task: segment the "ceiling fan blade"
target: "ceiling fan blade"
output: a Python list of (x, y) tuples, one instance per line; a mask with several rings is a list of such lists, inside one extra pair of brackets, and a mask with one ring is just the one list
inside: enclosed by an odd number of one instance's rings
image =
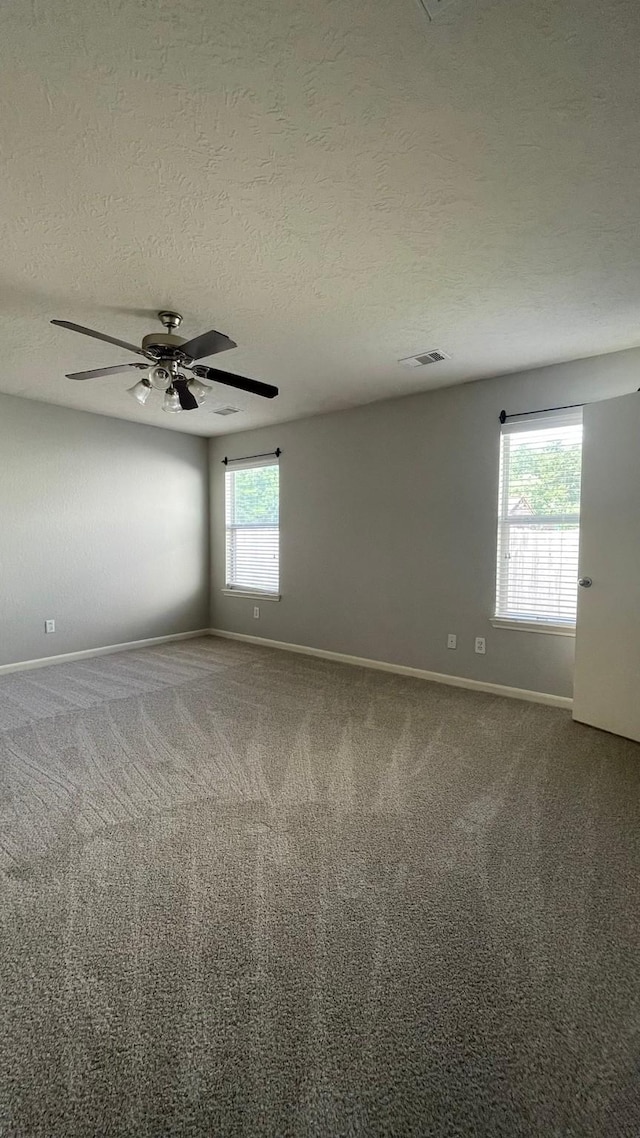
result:
[(181, 351), (192, 360), (200, 359), (237, 347), (237, 344), (225, 335), (215, 330), (211, 330), (181, 345)]
[(107, 335), (67, 321), (55, 320), (51, 320), (52, 324), (63, 327), (88, 336), (120, 347), (135, 353), (146, 357), (146, 353), (138, 346), (133, 345), (127, 342), (111, 337)]
[(125, 372), (132, 368), (135, 369), (146, 369), (147, 365), (137, 363), (126, 363), (110, 367), (72, 373), (67, 373), (66, 378), (77, 380), (84, 380), (102, 377), (107, 375)]
[(174, 380), (173, 385), (178, 393), (180, 403), (182, 410), (198, 409), (198, 402), (190, 391), (186, 380), (182, 379)]
[(279, 392), (278, 388), (258, 381), (221, 370), (211, 368), (205, 365), (197, 365), (191, 369), (198, 377), (206, 379), (212, 382), (221, 383), (249, 393), (258, 395), (270, 399), (278, 396)]

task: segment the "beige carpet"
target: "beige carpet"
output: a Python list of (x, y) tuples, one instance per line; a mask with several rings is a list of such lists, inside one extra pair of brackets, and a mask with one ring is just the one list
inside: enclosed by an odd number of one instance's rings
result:
[(179, 1136), (455, 1135), (636, 1137), (640, 1134), (639, 1035), (640, 746), (574, 724), (566, 712), (219, 640), (203, 639), (0, 677), (1, 951), (0, 1135), (8, 1136)]

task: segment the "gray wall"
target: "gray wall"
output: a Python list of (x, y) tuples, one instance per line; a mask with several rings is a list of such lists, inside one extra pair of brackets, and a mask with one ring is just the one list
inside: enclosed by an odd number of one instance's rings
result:
[[(0, 664), (208, 627), (208, 512), (206, 440), (0, 394)], [(44, 618), (55, 618), (57, 633), (44, 636)]]
[[(286, 424), (210, 441), (213, 575), (211, 626), (218, 628), (560, 695), (572, 694), (573, 638), (492, 628), (490, 621), (494, 603), (500, 409), (515, 412), (618, 395), (638, 388), (640, 381), (640, 348)], [(261, 602), (259, 620), (252, 619), (254, 600), (224, 597), (224, 549), (223, 456), (236, 457), (272, 449), (281, 446), (281, 603)], [(487, 638), (487, 656), (474, 655), (473, 640), (478, 634)], [(458, 650), (446, 650), (447, 632), (458, 634)]]

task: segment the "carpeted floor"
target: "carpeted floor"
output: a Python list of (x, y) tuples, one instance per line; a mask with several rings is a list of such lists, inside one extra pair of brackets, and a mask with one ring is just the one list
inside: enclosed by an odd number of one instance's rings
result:
[(1, 942), (0, 1136), (13, 1136), (274, 1136), (554, 1136), (636, 1138), (640, 1133), (639, 1038), (640, 746), (572, 723), (567, 712), (215, 639), (203, 639), (0, 677)]

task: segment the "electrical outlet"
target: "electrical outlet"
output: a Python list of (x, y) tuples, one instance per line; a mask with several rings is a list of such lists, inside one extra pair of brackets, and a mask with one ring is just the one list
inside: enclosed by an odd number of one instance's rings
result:
[(260, 610), (259, 606), (254, 606), (253, 611), (253, 617), (257, 620), (260, 616)]
[(45, 634), (55, 633), (55, 619), (45, 619)]
[(478, 654), (486, 654), (486, 643), (484, 637), (475, 637), (475, 652)]
[(448, 634), (447, 641), (447, 649), (457, 649), (457, 638), (456, 634)]

